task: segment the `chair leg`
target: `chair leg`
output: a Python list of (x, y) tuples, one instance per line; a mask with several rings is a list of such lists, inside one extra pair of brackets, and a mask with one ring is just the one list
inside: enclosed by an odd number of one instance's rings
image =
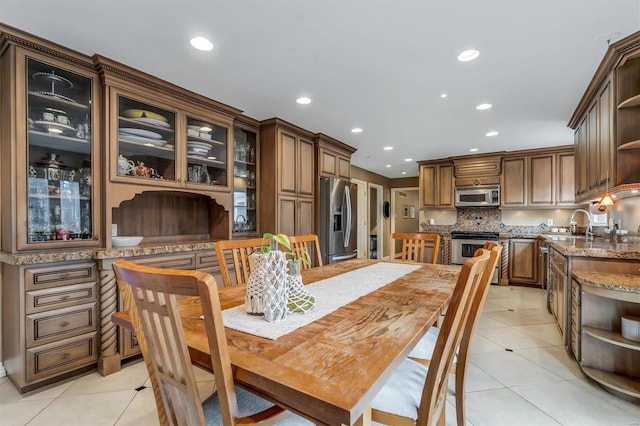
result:
[(467, 363), (466, 361), (458, 359), (458, 362), (455, 366), (455, 384), (456, 418), (458, 426), (465, 426), (465, 404), (466, 398), (465, 379)]

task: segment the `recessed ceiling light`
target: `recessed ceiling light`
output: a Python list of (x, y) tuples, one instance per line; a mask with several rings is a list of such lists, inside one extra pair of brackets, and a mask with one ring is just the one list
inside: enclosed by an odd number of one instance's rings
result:
[(634, 189), (630, 192), (635, 193), (633, 194), (640, 192), (636, 189)]
[(404, 161), (406, 162), (410, 162), (414, 160), (411, 158), (405, 158)]
[(489, 137), (496, 136), (500, 133), (496, 131), (490, 131), (486, 133), (485, 136)]
[(311, 103), (311, 99), (307, 97), (300, 97), (295, 101), (298, 103), (304, 105), (309, 104)]
[(471, 152), (476, 152), (480, 149), (476, 148), (472, 148), (468, 150)]
[(404, 171), (400, 173), (403, 175), (406, 175), (408, 173)]
[(213, 45), (211, 41), (210, 41), (204, 37), (195, 37), (190, 40), (191, 45), (195, 48), (199, 50), (205, 51), (209, 51), (213, 49)]
[(486, 110), (492, 108), (492, 104), (487, 103), (483, 103), (476, 106), (476, 109), (479, 110)]
[(362, 128), (354, 127), (356, 128), (352, 128), (351, 131), (353, 133), (362, 133), (363, 131), (363, 129)]
[(392, 146), (385, 146), (383, 149), (386, 151), (390, 151), (394, 149)]
[(447, 94), (445, 93), (443, 93), (439, 96), (442, 98), (447, 98)]
[(470, 49), (464, 51), (458, 55), (457, 59), (462, 62), (466, 62), (471, 61), (475, 59), (479, 56), (480, 52), (474, 49)]
[(386, 167), (389, 168), (392, 166), (389, 164), (387, 164)]

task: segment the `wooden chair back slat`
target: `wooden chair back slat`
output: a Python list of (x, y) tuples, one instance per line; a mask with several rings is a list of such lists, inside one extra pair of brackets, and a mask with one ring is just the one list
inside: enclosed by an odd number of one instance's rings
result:
[[(220, 269), (221, 278), (225, 287), (237, 285), (245, 285), (248, 281), (250, 273), (250, 265), (249, 258), (252, 253), (261, 247), (265, 241), (263, 238), (253, 238), (255, 239), (217, 241), (215, 244), (216, 255)], [(227, 264), (226, 252), (231, 252), (232, 265)], [(233, 267), (233, 280), (230, 271)]]
[[(393, 258), (396, 253), (396, 241), (401, 239), (402, 243), (400, 260), (405, 262), (420, 263), (437, 263), (439, 253), (441, 237), (437, 234), (427, 233), (392, 233), (390, 240), (390, 254)], [(433, 242), (433, 252), (431, 257), (429, 260), (425, 260), (425, 243), (429, 241)]]
[(422, 425), (436, 424), (439, 420), (444, 424), (443, 418), (446, 402), (448, 379), (449, 372), (457, 349), (461, 341), (467, 318), (471, 312), (475, 295), (481, 287), (482, 277), (490, 257), (489, 250), (480, 249), (478, 255), (466, 261), (463, 265), (451, 298), (450, 304), (437, 340), (433, 355), (428, 371), (421, 399), (418, 415), (417, 424)]
[(314, 234), (307, 234), (309, 235), (290, 236), (288, 237), (291, 245), (291, 250), (298, 258), (302, 258), (305, 252), (309, 253), (309, 256), (311, 260), (311, 264), (302, 263), (302, 269), (309, 269), (313, 267), (318, 267), (323, 265), (318, 236)]

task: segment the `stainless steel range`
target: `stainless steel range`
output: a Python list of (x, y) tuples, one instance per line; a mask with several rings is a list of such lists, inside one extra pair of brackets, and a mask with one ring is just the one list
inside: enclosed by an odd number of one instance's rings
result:
[[(499, 234), (495, 232), (455, 231), (451, 233), (451, 263), (461, 265), (468, 259), (474, 256), (475, 251), (480, 248), (483, 248), (485, 242), (490, 241), (498, 243), (499, 239)], [(498, 284), (500, 275), (500, 262), (499, 260), (492, 278), (491, 283)]]

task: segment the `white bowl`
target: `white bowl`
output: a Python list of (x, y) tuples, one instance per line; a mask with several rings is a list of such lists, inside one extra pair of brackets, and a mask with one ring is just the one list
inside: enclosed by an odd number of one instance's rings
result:
[(112, 247), (130, 247), (139, 245), (143, 239), (143, 236), (113, 236), (112, 239)]
[(640, 317), (636, 316), (626, 315), (621, 315), (621, 333), (624, 338), (638, 342), (640, 342)]

